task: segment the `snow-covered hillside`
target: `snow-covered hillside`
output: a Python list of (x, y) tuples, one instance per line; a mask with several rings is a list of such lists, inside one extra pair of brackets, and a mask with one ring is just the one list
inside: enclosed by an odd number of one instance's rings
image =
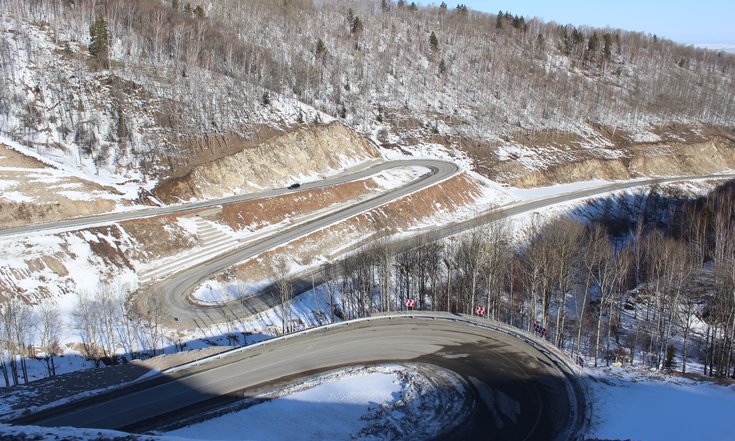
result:
[[(243, 150), (303, 125), (318, 125), (337, 119), (362, 135), (387, 147), (411, 150), (416, 146), (434, 146), (468, 155), (477, 170), (489, 177), (516, 178), (529, 170), (544, 170), (555, 164), (593, 159), (603, 161), (633, 156), (624, 147), (701, 143), (732, 135), (734, 57), (619, 30), (563, 27), (541, 21), (426, 8), (411, 10), (393, 5), (383, 12), (378, 3), (341, 0), (292, 2), (282, 8), (269, 1), (242, 2), (227, 0), (208, 2), (197, 16), (172, 8), (170, 1), (146, 0), (132, 8), (123, 0), (107, 0), (103, 11), (92, 1), (65, 2), (61, 0), (33, 3), (1, 0), (0, 51), (3, 60), (0, 81), (0, 132), (19, 142), (34, 146), (42, 155), (80, 167), (90, 173), (111, 173), (146, 182), (186, 176), (194, 167)], [(97, 18), (105, 18), (109, 33), (109, 66), (101, 70), (89, 51), (89, 25)], [(437, 36), (437, 46), (429, 44), (431, 32)]]
[[(490, 209), (613, 182), (652, 176), (704, 175), (735, 169), (735, 58), (726, 47), (694, 48), (638, 33), (559, 25), (526, 18), (433, 7), (401, 7), (397, 2), (372, 0), (210, 0), (192, 3), (195, 13), (170, 0), (0, 0), (0, 229), (90, 215), (217, 198), (312, 181), (390, 159), (439, 158), (460, 164), (460, 172), (439, 183), (313, 232), (203, 278), (190, 294), (193, 300), (224, 313), (185, 329), (178, 317), (166, 317), (152, 287), (162, 278), (227, 254), (269, 234), (378, 196), (426, 176), (426, 168), (411, 167), (332, 187), (289, 191), (280, 196), (66, 231), (0, 237), (0, 382), (20, 386), (1, 393), (0, 416), (7, 419), (32, 407), (18, 397), (54, 400), (19, 383), (162, 353), (187, 359), (189, 349), (245, 345), (288, 332), (381, 311), (400, 311), (409, 292), (421, 307), (470, 314), (485, 306), (485, 315), (529, 331), (542, 324), (560, 350), (600, 365), (625, 359), (638, 368), (685, 362), (723, 378), (733, 370), (734, 311), (728, 291), (735, 282), (734, 211), (722, 209), (732, 197), (697, 202), (706, 208), (674, 226), (666, 224), (681, 206), (674, 198), (705, 195), (711, 184), (673, 186), (671, 193), (630, 190), (588, 205), (579, 201), (520, 214), (509, 221), (440, 242), (418, 243), (413, 235), (492, 214)], [(720, 410), (733, 411), (731, 389), (650, 375), (594, 370), (590, 389), (599, 402), (589, 437), (649, 439), (725, 439)], [(339, 438), (362, 431), (366, 417), (381, 428), (417, 415), (403, 412), (396, 403), (417, 386), (395, 367), (367, 378), (341, 380), (349, 410), (331, 437)], [(271, 284), (322, 269), (328, 280), (283, 305), (229, 317), (227, 307)], [(334, 391), (327, 381), (270, 402), (277, 411), (302, 412), (288, 398), (320, 404)], [(655, 404), (649, 397), (662, 397), (677, 420), (658, 430), (642, 419)], [(559, 212), (591, 224), (606, 216), (605, 228), (575, 223), (566, 231), (545, 231), (546, 222)], [(712, 424), (709, 431), (693, 432), (675, 424), (688, 419), (673, 406), (702, 406), (695, 417)], [(225, 436), (217, 422), (181, 430), (181, 436)], [(640, 221), (641, 230), (616, 236), (612, 229)], [(104, 51), (100, 50), (92, 25), (105, 28)], [(24, 431), (0, 426), (0, 441)], [(692, 286), (700, 293), (682, 303), (680, 292)], [(305, 420), (302, 430), (320, 437), (320, 428)], [(278, 433), (261, 426), (258, 438), (275, 438)], [(640, 407), (620, 405), (630, 395), (639, 399)], [(37, 433), (39, 438), (66, 437), (67, 433)], [(248, 411), (257, 419), (267, 413), (256, 407)], [(373, 395), (355, 392), (375, 385)], [(227, 423), (235, 437), (240, 427)]]
[[(223, 134), (240, 140), (239, 150), (249, 140), (266, 139), (305, 122), (329, 123), (333, 118), (297, 101), (275, 94), (264, 106), (261, 101), (264, 90), (255, 85), (190, 65), (182, 81), (171, 82), (167, 77), (181, 73), (172, 65), (152, 66), (144, 61), (127, 58), (125, 47), (119, 41), (113, 45), (113, 55), (131, 63), (113, 63), (109, 70), (98, 71), (90, 67), (86, 48), (86, 24), (75, 21), (84, 31), (64, 20), (63, 28), (52, 27), (49, 21), (35, 20), (14, 8), (4, 1), (0, 25), (0, 51), (3, 55), (0, 100), (0, 134), (35, 148), (38, 154), (51, 160), (74, 167), (89, 175), (118, 175), (153, 187), (161, 175), (166, 176), (201, 160), (203, 144)], [(82, 3), (75, 12), (87, 17), (81, 10), (89, 6)], [(53, 14), (42, 7), (35, 12)]]
[(696, 47), (708, 49), (715, 51), (722, 51), (735, 54), (735, 44), (697, 44)]

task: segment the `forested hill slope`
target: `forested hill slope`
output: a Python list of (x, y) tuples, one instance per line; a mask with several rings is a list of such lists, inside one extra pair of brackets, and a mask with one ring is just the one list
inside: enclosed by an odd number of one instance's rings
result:
[(527, 171), (546, 172), (557, 161), (620, 161), (623, 169), (640, 148), (657, 147), (659, 154), (679, 155), (681, 145), (708, 145), (729, 162), (735, 122), (735, 55), (681, 46), (654, 36), (608, 29), (575, 28), (502, 13), (496, 16), (452, 6), (423, 8), (384, 0), (191, 0), (0, 0), (0, 133), (38, 148), (41, 154), (61, 156), (83, 167), (150, 179), (184, 176), (197, 163), (210, 161), (302, 125), (319, 125), (333, 118), (388, 147), (424, 147), (422, 152), (461, 150), (471, 158), (477, 170), (493, 178), (516, 178)]

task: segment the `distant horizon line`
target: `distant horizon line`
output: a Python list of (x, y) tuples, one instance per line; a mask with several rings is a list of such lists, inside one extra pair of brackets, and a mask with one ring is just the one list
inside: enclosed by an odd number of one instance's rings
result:
[(735, 54), (735, 44), (731, 43), (694, 43), (693, 46), (697, 48), (715, 50), (717, 50)]

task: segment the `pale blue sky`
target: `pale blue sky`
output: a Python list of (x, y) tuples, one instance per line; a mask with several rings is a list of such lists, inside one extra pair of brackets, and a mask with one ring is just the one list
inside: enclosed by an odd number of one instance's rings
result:
[[(452, 10), (459, 3), (465, 3), (469, 8), (486, 12), (495, 13), (501, 10), (528, 17), (539, 17), (545, 20), (564, 24), (587, 25), (598, 27), (610, 27), (655, 34), (686, 44), (716, 43), (735, 44), (735, 0), (701, 0), (697, 1), (671, 0), (618, 0), (614, 1), (570, 0), (555, 1), (551, 0), (453, 0), (449, 1), (445, 0)], [(442, 0), (416, 0), (422, 5), (439, 4)]]

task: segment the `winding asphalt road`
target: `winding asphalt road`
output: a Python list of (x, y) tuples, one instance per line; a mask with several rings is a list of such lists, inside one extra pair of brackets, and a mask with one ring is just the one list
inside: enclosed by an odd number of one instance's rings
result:
[[(280, 188), (265, 191), (202, 201), (157, 207), (69, 219), (46, 223), (40, 223), (9, 228), (0, 229), (0, 238), (15, 236), (24, 236), (47, 232), (57, 232), (70, 231), (97, 226), (106, 225), (122, 221), (157, 216), (213, 207), (225, 204), (235, 203), (255, 199), (266, 198), (293, 192), (293, 190)], [(386, 170), (411, 166), (421, 166), (434, 169), (434, 179), (422, 186), (427, 186), (446, 178), (457, 172), (458, 168), (455, 164), (443, 161), (429, 160), (397, 160), (382, 162), (358, 171), (342, 174), (338, 176), (317, 181), (301, 184), (299, 191), (321, 188), (345, 183), (369, 177)]]
[(454, 371), (466, 379), (474, 406), (467, 410), (467, 417), (454, 432), (442, 435), (442, 439), (570, 440), (581, 426), (584, 416), (585, 401), (573, 369), (567, 360), (545, 344), (499, 323), (449, 314), (418, 314), (370, 318), (318, 328), (233, 351), (222, 357), (212, 357), (206, 362), (172, 370), (145, 382), (68, 406), (21, 418), (14, 423), (118, 429), (130, 431), (150, 430), (167, 421), (211, 407), (214, 401), (253, 395), (258, 386), (291, 381), (305, 375), (353, 365), (392, 362), (415, 362), (428, 363)]
[[(285, 244), (298, 238), (427, 187), (431, 186), (456, 174), (459, 170), (456, 164), (437, 160), (407, 160), (405, 161), (394, 161), (369, 169), (374, 173), (388, 168), (418, 166), (427, 168), (431, 171), (408, 184), (358, 203), (279, 231), (229, 252), (217, 256), (203, 263), (183, 270), (145, 288), (145, 292), (135, 296), (132, 302), (133, 307), (144, 316), (150, 311), (159, 311), (157, 304), (163, 299), (164, 317), (166, 324), (172, 327), (194, 329), (216, 323), (232, 320), (236, 317), (247, 317), (275, 306), (275, 300), (270, 293), (232, 302), (226, 305), (210, 307), (198, 305), (189, 301), (189, 294), (200, 282), (225, 269), (278, 246)], [(301, 188), (311, 188), (307, 184)], [(349, 177), (356, 179), (354, 174)]]
[[(418, 160), (407, 161), (405, 165), (418, 165), (431, 168), (431, 173), (406, 186), (344, 209), (278, 232), (204, 263), (184, 270), (158, 282), (147, 290), (146, 295), (137, 297), (133, 303), (137, 311), (144, 315), (149, 311), (158, 311), (154, 303), (163, 299), (163, 314), (165, 323), (172, 327), (184, 329), (205, 328), (213, 324), (231, 321), (238, 317), (249, 317), (278, 305), (278, 300), (271, 290), (218, 305), (202, 305), (191, 300), (190, 294), (200, 282), (229, 267), (254, 257), (263, 252), (395, 199), (433, 184), (457, 172), (456, 165), (447, 162)], [(410, 243), (425, 243), (441, 239), (491, 222), (582, 198), (590, 197), (630, 188), (684, 181), (734, 178), (735, 174), (712, 174), (714, 175), (662, 178), (652, 178), (623, 182), (607, 183), (591, 188), (581, 189), (533, 200), (513, 203), (487, 211), (471, 219), (436, 228), (412, 238)], [(303, 279), (301, 285), (311, 287)], [(321, 277), (317, 273), (316, 280), (321, 282)]]

